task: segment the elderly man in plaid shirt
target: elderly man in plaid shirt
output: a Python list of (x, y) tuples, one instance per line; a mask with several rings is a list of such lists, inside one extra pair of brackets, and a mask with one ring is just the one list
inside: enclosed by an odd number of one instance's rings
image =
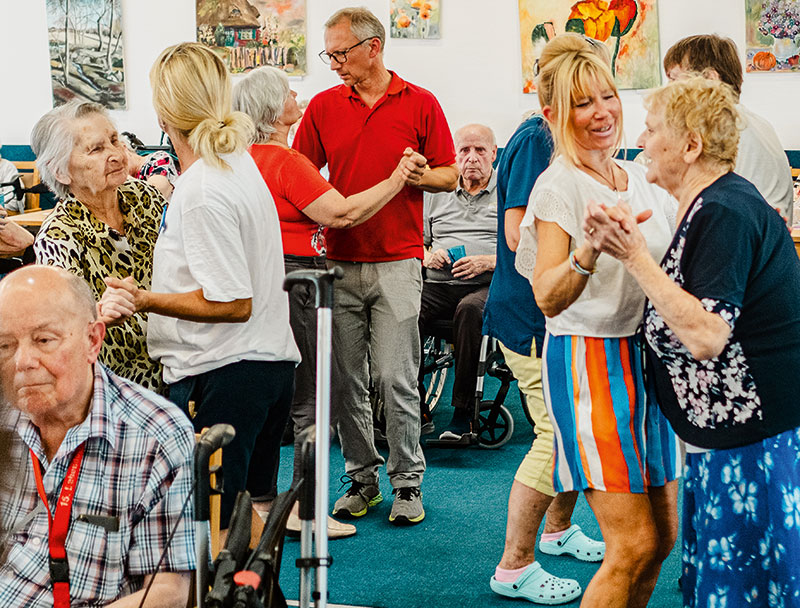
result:
[[(194, 440), (190, 422), (175, 405), (139, 386), (114, 375), (96, 361), (106, 328), (96, 315), (92, 294), (83, 280), (61, 269), (34, 265), (14, 272), (0, 283), (0, 385), (4, 402), (11, 406), (10, 421), (20, 441), (12, 448), (11, 466), (6, 467), (0, 499), (0, 528), (6, 533), (0, 575), (0, 606), (138, 606), (147, 583), (154, 579), (145, 606), (186, 606), (195, 559), (191, 504), (181, 513), (191, 491), (191, 463)], [(178, 527), (162, 565), (155, 571), (171, 530)]]

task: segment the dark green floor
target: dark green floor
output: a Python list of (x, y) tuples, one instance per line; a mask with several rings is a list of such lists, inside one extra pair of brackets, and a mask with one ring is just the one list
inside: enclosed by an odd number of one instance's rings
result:
[[(498, 450), (471, 448), (462, 450), (426, 449), (427, 469), (423, 484), (423, 496), (427, 519), (411, 528), (396, 528), (387, 521), (391, 505), (391, 487), (382, 470), (381, 488), (386, 500), (356, 522), (359, 531), (354, 537), (330, 542), (330, 551), (334, 561), (329, 573), (330, 603), (391, 608), (481, 608), (525, 606), (527, 602), (509, 600), (496, 595), (489, 589), (488, 582), (501, 555), (503, 546), (508, 492), (517, 466), (530, 446), (532, 431), (520, 408), (515, 387), (510, 391), (506, 404), (514, 415), (516, 426), (512, 439)], [(676, 548), (666, 562), (649, 607), (678, 608), (681, 604), (677, 583), (681, 555)], [(597, 568), (597, 564), (586, 564), (570, 558), (543, 555), (539, 558), (545, 568), (560, 576), (575, 578), (585, 587)], [(286, 543), (280, 583), (287, 598), (297, 598), (299, 576), (293, 562), (299, 555), (299, 542), (289, 539)], [(573, 518), (591, 536), (599, 538), (598, 527), (585, 501), (581, 496)], [(339, 477), (343, 472), (343, 462), (338, 445), (334, 445), (331, 454), (331, 506), (338, 495)], [(292, 451), (286, 446), (282, 451), (280, 478), (282, 490), (290, 482)], [(434, 413), (438, 427), (446, 425), (452, 412), (447, 404)], [(578, 606), (578, 600), (566, 606)]]

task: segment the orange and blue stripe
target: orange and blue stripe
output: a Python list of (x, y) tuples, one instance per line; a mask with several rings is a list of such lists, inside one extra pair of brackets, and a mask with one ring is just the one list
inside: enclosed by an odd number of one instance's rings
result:
[(678, 441), (653, 399), (647, 399), (639, 349), (635, 338), (596, 338), (577, 336), (553, 336), (548, 333), (545, 344), (543, 382), (545, 400), (554, 428), (554, 490), (559, 491), (594, 489), (611, 492), (644, 493), (649, 485), (660, 485), (679, 476), (679, 458)]

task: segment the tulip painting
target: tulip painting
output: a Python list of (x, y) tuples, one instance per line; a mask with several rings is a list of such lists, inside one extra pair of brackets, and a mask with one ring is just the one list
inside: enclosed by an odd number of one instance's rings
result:
[(390, 37), (395, 38), (421, 39), (425, 38), (436, 39), (440, 38), (440, 0), (390, 0)]
[(547, 41), (559, 33), (568, 32), (580, 33), (605, 44), (612, 59), (612, 69), (619, 89), (641, 89), (659, 86), (661, 79), (658, 34), (657, 0), (519, 0), (522, 51), (523, 89), (526, 93), (535, 91), (535, 80), (533, 76), (533, 66)]

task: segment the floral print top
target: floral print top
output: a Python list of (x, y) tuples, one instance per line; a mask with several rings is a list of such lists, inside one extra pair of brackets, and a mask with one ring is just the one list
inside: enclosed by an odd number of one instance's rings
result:
[[(83, 203), (71, 195), (58, 202), (53, 211), (43, 223), (34, 244), (37, 263), (61, 267), (85, 279), (98, 301), (106, 289), (104, 278), (110, 276), (121, 278), (132, 276), (140, 288), (150, 289), (152, 276), (153, 253), (165, 201), (156, 189), (139, 180), (130, 179), (117, 189), (118, 202), (123, 216), (124, 235), (100, 221)], [(120, 326), (108, 326), (99, 360), (115, 373), (157, 392), (164, 392), (161, 365), (148, 357), (146, 342), (147, 313), (137, 313)]]
[(702, 190), (686, 211), (660, 266), (679, 287), (696, 297), (705, 309), (719, 316), (732, 328), (726, 344), (719, 356), (705, 360), (695, 359), (649, 301), (645, 306), (644, 325), (648, 359), (648, 375), (654, 383), (662, 410), (679, 436), (688, 443), (701, 448), (722, 449), (747, 445), (800, 425), (800, 411), (791, 372), (800, 368), (800, 262), (785, 224), (750, 182), (732, 172), (722, 176)]
[[(741, 344), (733, 338), (732, 332), (724, 351), (716, 358), (701, 361), (696, 360), (648, 301), (645, 308), (644, 323), (646, 338), (651, 349), (660, 359), (667, 371), (679, 404), (683, 410), (689, 423), (699, 428), (710, 428), (744, 422), (753, 416), (760, 416), (760, 399)], [(686, 236), (694, 216), (703, 206), (703, 198), (698, 198), (688, 212), (661, 264), (668, 276), (677, 284), (683, 286), (685, 282), (681, 267), (686, 241)], [(732, 329), (741, 311), (736, 305), (713, 298), (699, 298), (705, 310), (719, 315)]]

